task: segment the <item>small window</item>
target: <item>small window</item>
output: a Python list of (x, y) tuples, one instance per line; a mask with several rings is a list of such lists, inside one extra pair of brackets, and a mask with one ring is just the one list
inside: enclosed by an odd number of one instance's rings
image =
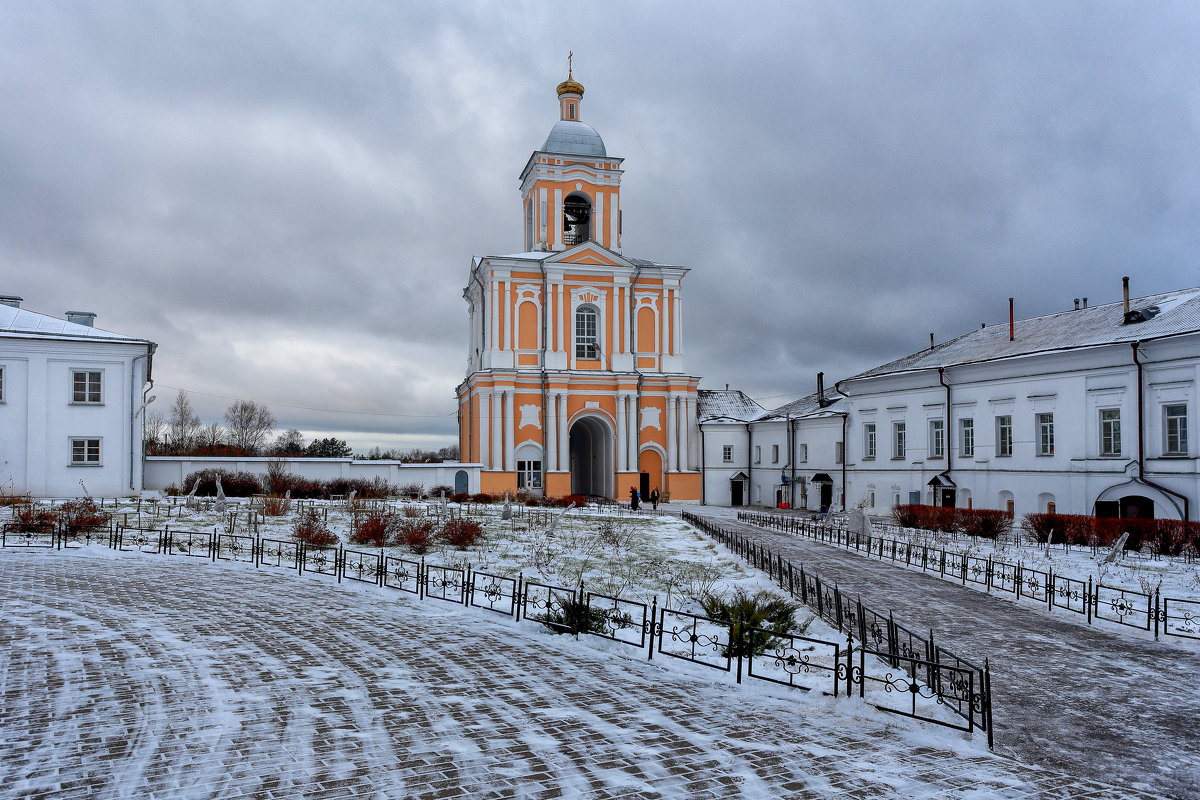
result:
[(1099, 413), (1100, 433), (1100, 456), (1120, 456), (1122, 451), (1120, 409), (1101, 409)]
[(873, 460), (876, 456), (876, 428), (875, 423), (865, 423), (863, 429), (863, 433), (864, 445), (863, 443), (864, 460)]
[(960, 420), (960, 435), (961, 453), (963, 457), (973, 457), (974, 453), (974, 430), (973, 419), (969, 418)]
[(541, 460), (517, 460), (517, 485), (518, 489), (542, 489), (541, 472)]
[(1054, 445), (1053, 414), (1049, 413), (1041, 413), (1037, 415), (1038, 445), (1038, 456), (1049, 456), (1054, 454)]
[(761, 463), (761, 446), (756, 444), (755, 449), (755, 464)]
[(1053, 501), (1049, 501), (1047, 504), (1046, 513), (1051, 515), (1056, 514), (1056, 503)]
[(808, 450), (807, 444), (800, 444), (798, 447), (798, 463), (806, 463)]
[(71, 464), (75, 466), (101, 466), (101, 438), (71, 438)]
[(939, 459), (943, 458), (945, 454), (944, 445), (944, 422), (940, 419), (929, 421), (929, 458), (934, 459)]
[(835, 442), (835, 463), (839, 464), (843, 463), (844, 457), (844, 442)]
[(1001, 457), (1008, 457), (1012, 456), (1013, 450), (1013, 439), (1012, 420), (1011, 415), (996, 416), (996, 456)]
[(598, 312), (593, 306), (581, 306), (576, 313), (576, 358), (593, 360), (600, 359), (597, 334), (598, 328)]
[(906, 422), (893, 422), (893, 459), (904, 459), (906, 456)]
[(733, 445), (724, 445), (722, 451), (722, 458), (724, 463), (731, 463), (733, 460)]
[(779, 444), (772, 444), (772, 463), (778, 463), (779, 459)]
[(73, 389), (72, 394), (72, 402), (78, 404), (100, 404), (102, 400), (102, 371), (92, 371), (74, 370), (72, 374)]
[(1165, 450), (1166, 455), (1186, 456), (1188, 452), (1187, 427), (1187, 408), (1186, 404), (1164, 406)]
[(0, 366), (0, 403), (5, 402), (5, 370), (3, 366)]

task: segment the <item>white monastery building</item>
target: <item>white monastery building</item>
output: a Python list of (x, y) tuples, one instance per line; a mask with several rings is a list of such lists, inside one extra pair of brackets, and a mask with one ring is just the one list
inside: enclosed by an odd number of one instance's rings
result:
[(1039, 512), (1196, 519), (1200, 480), (1192, 415), (1197, 413), (1196, 385), (1200, 377), (1200, 289), (1186, 289), (1129, 300), (1126, 280), (1126, 301), (1066, 311), (977, 329), (948, 341), (837, 382), (829, 397), (822, 391), (771, 412), (749, 402), (728, 404), (728, 393), (700, 391), (700, 424), (705, 442), (705, 502), (712, 504), (790, 505), (810, 509), (860, 507), (880, 514), (905, 503), (1001, 509), (1017, 515)]
[(143, 487), (143, 455), (142, 420), (145, 389), (149, 386), (155, 343), (94, 328), (92, 312), (66, 312), (66, 320), (22, 309), (20, 297), (4, 296), (0, 298), (0, 492), (48, 497), (78, 497), (84, 494), (118, 496), (139, 493)]

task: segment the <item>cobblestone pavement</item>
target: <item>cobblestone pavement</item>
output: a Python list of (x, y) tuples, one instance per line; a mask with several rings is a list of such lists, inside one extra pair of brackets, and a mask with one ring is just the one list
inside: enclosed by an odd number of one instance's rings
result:
[(1141, 788), (1157, 796), (1200, 798), (1200, 754), (1196, 745), (1197, 723), (1200, 718), (1200, 653), (1174, 643), (1156, 642), (1141, 634), (1080, 625), (1032, 604), (1019, 604), (914, 571), (845, 551), (837, 547), (736, 522), (736, 512), (703, 509), (703, 517), (753, 537), (799, 566), (803, 565), (879, 612), (893, 611), (896, 621), (917, 632), (934, 630), (940, 645), (974, 662), (991, 659), (996, 749), (1026, 762)]
[(363, 585), (339, 585), (327, 578), (175, 557), (135, 554), (116, 556), (96, 548), (65, 553), (0, 551), (0, 798), (552, 798), (825, 798), (1097, 798), (1136, 796), (1103, 783), (988, 753), (980, 740), (876, 712), (860, 701), (793, 693), (781, 696), (605, 648), (603, 643), (551, 636), (543, 627)]

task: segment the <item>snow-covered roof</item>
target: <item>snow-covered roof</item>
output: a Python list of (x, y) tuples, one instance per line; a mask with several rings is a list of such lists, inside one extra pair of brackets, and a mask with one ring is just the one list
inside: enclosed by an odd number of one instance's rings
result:
[(821, 404), (818, 394), (814, 393), (798, 399), (765, 413), (760, 419), (771, 419), (798, 418), (810, 416), (817, 416), (832, 413), (830, 408), (842, 399), (832, 392), (825, 392), (824, 405)]
[(765, 413), (765, 409), (740, 390), (706, 390), (702, 389), (697, 391), (697, 416), (699, 422), (723, 419), (744, 422), (753, 420)]
[(127, 336), (16, 307), (0, 304), (0, 336), (16, 336), (34, 338), (78, 338), (130, 342), (146, 342), (147, 340)]
[(1015, 321), (1012, 342), (1008, 324), (996, 324), (974, 330), (943, 343), (871, 369), (846, 380), (851, 380), (1057, 351), (1131, 342), (1195, 332), (1200, 332), (1200, 288), (1191, 288), (1137, 298), (1130, 301), (1131, 312), (1156, 307), (1158, 312), (1144, 321), (1125, 325), (1123, 301)]
[[(567, 251), (531, 251), (497, 256), (488, 256), (491, 258), (542, 261), (561, 254)], [(652, 261), (647, 259), (635, 258), (621, 255), (620, 257), (635, 266), (674, 269), (685, 269), (681, 266)], [(590, 244), (586, 242), (576, 246)], [(616, 256), (621, 254), (612, 253)], [(595, 242), (589, 243), (595, 245)]]
[(555, 124), (541, 148), (541, 151), (564, 154), (606, 157), (606, 148), (598, 132), (588, 124), (579, 121), (561, 120)]

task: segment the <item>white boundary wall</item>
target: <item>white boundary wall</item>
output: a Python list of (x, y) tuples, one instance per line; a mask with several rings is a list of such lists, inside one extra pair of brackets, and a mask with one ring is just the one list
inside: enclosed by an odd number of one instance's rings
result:
[[(340, 478), (371, 480), (378, 477), (395, 486), (422, 484), (426, 490), (438, 485), (455, 486), (459, 472), (466, 475), (466, 492), (479, 493), (481, 465), (453, 462), (431, 463), (407, 463), (389, 460), (368, 460), (317, 458), (279, 458), (286, 466), (287, 472), (312, 480), (325, 480)], [(195, 471), (207, 469), (220, 469), (264, 475), (268, 472), (268, 464), (276, 459), (269, 457), (205, 457), (149, 456), (145, 458), (145, 489), (162, 491), (172, 484), (186, 491), (183, 482), (187, 475)]]

